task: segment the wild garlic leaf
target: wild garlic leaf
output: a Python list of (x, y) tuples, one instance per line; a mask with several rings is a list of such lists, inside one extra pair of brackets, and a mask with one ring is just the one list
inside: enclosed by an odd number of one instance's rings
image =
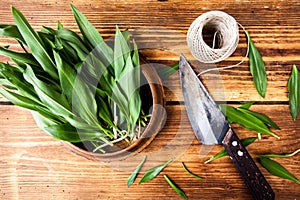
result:
[(291, 153), (287, 154), (272, 154), (260, 155), (266, 158), (286, 158), (291, 157), (297, 154), (298, 153), (300, 153), (300, 149), (297, 149), (297, 150)]
[(102, 37), (98, 31), (88, 20), (83, 14), (72, 5), (71, 6), (76, 22), (86, 42), (90, 44), (90, 47), (92, 50), (96, 48), (100, 53), (101, 61), (102, 59), (106, 62), (104, 62), (105, 66), (107, 66), (113, 63), (113, 51), (104, 41)]
[(44, 130), (49, 133), (55, 138), (62, 140), (76, 143), (77, 142), (81, 142), (99, 137), (98, 133), (96, 131), (80, 130), (80, 131), (69, 124), (67, 123), (65, 124), (60, 124), (48, 126), (44, 127)]
[(167, 162), (163, 164), (153, 168), (145, 172), (145, 173), (139, 182), (139, 184), (149, 181), (155, 178), (167, 165), (173, 161), (173, 158), (172, 158), (167, 161)]
[(86, 54), (83, 54), (82, 56), (82, 52), (78, 52), (78, 49), (74, 49), (76, 48), (76, 45), (74, 45), (71, 43), (65, 42), (67, 41), (62, 40), (61, 42), (63, 47), (61, 51), (60, 49), (60, 54), (63, 59), (64, 60), (68, 62), (71, 66), (76, 64), (82, 62), (82, 59), (86, 60)]
[(136, 67), (140, 67), (140, 61), (138, 49), (136, 42), (133, 40), (133, 46), (134, 50), (133, 51), (132, 62), (135, 68)]
[[(114, 69), (115, 79), (118, 81), (120, 78), (123, 70), (125, 66), (125, 63), (128, 64), (127, 61), (128, 56), (129, 58), (130, 53), (130, 49), (127, 42), (124, 37), (120, 30), (119, 30), (118, 26), (116, 26), (116, 30), (114, 44)], [(131, 61), (130, 63), (132, 63)]]
[(290, 112), (292, 116), (293, 120), (296, 120), (299, 114), (300, 110), (300, 75), (296, 66), (297, 65), (293, 65), (291, 75), (288, 81), (288, 88), (289, 92), (288, 96), (289, 98)]
[[(204, 162), (206, 164), (213, 161), (217, 159), (228, 155), (227, 151), (225, 149), (224, 147), (224, 149), (214, 156), (212, 157), (208, 160)], [(248, 138), (245, 138), (241, 140), (241, 142), (245, 147), (253, 143), (257, 138), (258, 137), (252, 137)]]
[[(127, 100), (127, 104), (126, 107), (128, 108), (130, 116), (130, 120), (131, 128), (133, 129), (139, 117), (140, 113), (141, 105), (141, 101), (139, 92), (140, 82), (140, 69), (141, 68), (137, 67), (134, 68), (131, 58), (130, 54), (129, 54), (126, 60), (124, 69), (123, 70), (122, 74), (118, 82), (118, 84), (125, 95)], [(131, 130), (133, 134), (133, 132), (135, 130)]]
[(252, 75), (253, 79), (254, 85), (256, 89), (262, 98), (264, 98), (266, 93), (267, 84), (267, 80), (266, 69), (264, 62), (259, 51), (255, 46), (252, 40), (248, 31), (246, 31), (247, 38), (249, 42), (249, 61), (250, 71)]
[(252, 111), (238, 107), (237, 106), (237, 110), (238, 110), (247, 114), (249, 114), (257, 118), (267, 125), (274, 128), (278, 130), (280, 130), (279, 126), (271, 119), (267, 116), (267, 115)]
[(1, 24), (0, 27), (0, 36), (4, 36), (13, 38), (20, 42), (25, 43), (25, 42), (17, 27), (18, 26), (13, 25), (9, 25)]
[(129, 177), (127, 183), (127, 187), (130, 187), (134, 182), (135, 181), (138, 174), (146, 160), (147, 156), (144, 156), (143, 160), (141, 161)]
[(69, 102), (72, 102), (73, 93), (75, 92), (74, 83), (74, 82), (76, 78), (76, 73), (74, 69), (72, 68), (62, 60), (59, 54), (55, 51), (53, 51), (53, 53), (55, 61), (58, 71), (60, 83), (60, 86), (62, 90), (62, 93), (65, 94)]
[(59, 30), (64, 28), (61, 22), (59, 20), (57, 23), (57, 29)]
[(10, 64), (0, 63), (0, 75), (1, 75), (12, 85), (24, 96), (29, 98), (37, 102), (40, 102), (39, 98), (38, 98), (32, 85), (26, 82), (24, 78), (22, 73), (23, 69), (20, 69), (14, 66), (8, 65)]
[(89, 50), (87, 45), (84, 43), (80, 35), (79, 35), (73, 31), (68, 29), (62, 28), (58, 30), (57, 30), (52, 34), (54, 34), (59, 38), (64, 41), (69, 42), (73, 44), (75, 44), (86, 54), (88, 54), (90, 50)]
[(0, 85), (1, 85), (10, 90), (17, 90), (17, 88), (10, 82), (6, 79), (4, 78), (0, 75)]
[(236, 123), (237, 123), (249, 130), (256, 131), (254, 132), (268, 134), (275, 137), (279, 139), (280, 137), (275, 134), (268, 129), (268, 128), (261, 120), (254, 116), (244, 112), (242, 112), (235, 108), (231, 106), (220, 105), (220, 107), (222, 111), (226, 116), (228, 121), (231, 123), (235, 122)]
[(189, 199), (188, 198), (184, 192), (184, 191), (179, 188), (167, 175), (164, 175), (164, 177), (167, 182), (178, 194), (179, 195), (185, 199)]
[(38, 66), (39, 65), (35, 59), (31, 54), (25, 53), (16, 52), (9, 50), (5, 48), (0, 47), (0, 55), (10, 57), (12, 60), (16, 60), (20, 62), (25, 63), (32, 65)]
[(162, 80), (166, 80), (166, 79), (177, 71), (178, 71), (179, 67), (179, 65), (177, 62), (176, 64), (169, 66), (161, 68), (158, 68), (157, 70), (158, 74)]
[(73, 93), (72, 102), (72, 112), (74, 113), (82, 119), (88, 124), (94, 126), (101, 126), (98, 120), (97, 113), (97, 105), (94, 95), (95, 97), (95, 90), (87, 84), (87, 80), (83, 80), (77, 73), (77, 77), (74, 82), (74, 86), (72, 89)]
[(199, 180), (203, 180), (205, 179), (193, 173), (188, 169), (187, 168), (183, 162), (182, 163), (181, 162), (182, 166), (187, 173), (191, 176)]
[(43, 42), (39, 36), (36, 31), (34, 31), (22, 13), (13, 7), (12, 6), (12, 11), (14, 19), (19, 30), (27, 45), (35, 58), (40, 64), (42, 67), (52, 78), (57, 80), (58, 78), (56, 67), (52, 60), (50, 56), (47, 52), (43, 43)]
[(34, 88), (36, 92), (36, 93), (44, 104), (46, 106), (55, 114), (64, 116), (65, 117), (70, 117), (75, 115), (69, 110), (71, 110), (70, 106), (64, 96), (63, 96), (54, 89), (51, 85), (47, 84), (46, 84), (40, 80), (35, 76), (34, 72), (30, 66), (27, 66), (27, 68), (24, 73), (24, 77), (26, 81), (30, 83)]
[(57, 37), (61, 39), (63, 44), (64, 48), (67, 48), (67, 44), (73, 48), (76, 52), (81, 61), (84, 62), (90, 51), (88, 46), (84, 43), (80, 36), (74, 32), (70, 30), (66, 29), (62, 28), (64, 29), (60, 29), (55, 32)]
[(17, 106), (19, 106), (30, 110), (35, 111), (47, 118), (50, 119), (55, 122), (59, 123), (61, 119), (55, 115), (45, 107), (41, 104), (38, 102), (34, 101), (29, 98), (23, 96), (19, 94), (0, 88), (0, 94), (6, 98), (12, 103)]
[(105, 92), (101, 91), (101, 93), (103, 92), (105, 96), (103, 96), (101, 97), (100, 93), (99, 95), (100, 90), (98, 87), (96, 90), (96, 99), (99, 111), (98, 112), (99, 117), (106, 122), (111, 126), (116, 128), (116, 124), (114, 124), (112, 115), (111, 111), (109, 107), (109, 102), (104, 99), (107, 98)]
[(256, 102), (253, 101), (251, 102), (249, 102), (242, 105), (237, 108), (249, 109), (247, 110), (249, 110), (251, 106)]
[(300, 184), (300, 180), (298, 179), (293, 175), (285, 168), (282, 165), (275, 161), (268, 158), (269, 157), (264, 157), (263, 155), (261, 156), (259, 156), (259, 160), (263, 167), (267, 169), (270, 173), (274, 175), (282, 178), (291, 180), (299, 184)]

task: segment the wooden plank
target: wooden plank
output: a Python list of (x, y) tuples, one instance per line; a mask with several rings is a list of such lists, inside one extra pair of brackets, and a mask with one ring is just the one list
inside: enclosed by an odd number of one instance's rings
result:
[[(261, 52), (266, 63), (268, 78), (268, 89), (266, 98), (263, 101), (287, 101), (287, 89), (286, 87), (292, 64), (298, 64), (298, 51), (296, 50), (300, 48), (300, 36), (298, 9), (299, 3), (296, 1), (263, 1), (253, 4), (247, 1), (227, 1), (220, 6), (218, 1), (204, 2), (201, 1), (178, 4), (166, 1), (162, 2), (156, 1), (126, 1), (126, 3), (117, 2), (93, 1), (87, 3), (83, 1), (74, 1), (74, 5), (84, 12), (90, 20), (106, 38), (113, 35), (116, 23), (123, 29), (128, 28), (136, 39), (140, 48), (142, 53), (148, 58), (149, 62), (157, 62), (165, 64), (173, 64), (177, 62), (179, 53), (185, 53), (190, 60), (192, 58), (186, 45), (186, 33), (189, 26), (196, 17), (204, 12), (213, 9), (217, 5), (219, 10), (223, 10), (232, 15), (249, 30), (255, 43)], [(49, 1), (42, 3), (31, 3), (10, 1), (8, 3), (4, 1), (0, 3), (1, 9), (1, 23), (13, 23), (9, 5), (13, 5), (25, 13), (34, 28), (40, 30), (42, 25), (56, 27), (56, 22), (59, 20), (68, 28), (78, 31), (70, 9), (68, 3)], [(256, 91), (253, 85), (248, 66), (248, 62), (245, 63), (235, 68), (221, 72), (225, 88), (225, 97), (227, 101), (262, 101)], [(246, 44), (245, 37), (242, 33), (240, 39), (240, 45), (234, 55), (227, 60), (217, 64), (218, 67), (226, 66), (234, 64), (240, 61), (245, 53), (245, 48)], [(174, 76), (171, 81), (166, 83), (177, 96), (180, 95), (180, 88), (178, 85), (178, 77)], [(12, 40), (4, 38), (0, 38), (0, 45), (3, 46), (12, 44)], [(171, 101), (174, 96), (169, 91), (167, 99)], [(7, 59), (0, 57), (1, 61), (7, 61)], [(17, 48), (16, 43), (11, 48)], [(0, 101), (6, 101), (1, 96)]]
[[(229, 158), (223, 158), (206, 165), (202, 163), (223, 148), (219, 145), (211, 146), (200, 145), (195, 139), (183, 106), (175, 105), (167, 107), (168, 119), (164, 128), (150, 145), (144, 150), (140, 156), (119, 162), (105, 163), (89, 161), (70, 152), (61, 143), (42, 132), (36, 126), (30, 112), (15, 106), (1, 105), (0, 110), (1, 131), (0, 138), (0, 176), (1, 180), (0, 195), (1, 199), (64, 199), (80, 199), (88, 197), (94, 199), (151, 199), (178, 198), (177, 194), (169, 187), (161, 175), (166, 174), (174, 180), (186, 193), (192, 199), (208, 198), (213, 199), (251, 199), (247, 189), (238, 173)], [(287, 106), (254, 105), (252, 110), (268, 114), (281, 127), (281, 131), (273, 131), (281, 136), (280, 140), (264, 135), (262, 140), (256, 142), (247, 148), (254, 158), (261, 154), (272, 153), (287, 153), (299, 148), (300, 140), (299, 134), (300, 130), (300, 124), (291, 120)], [(125, 187), (127, 179), (133, 169), (141, 159), (144, 154), (149, 155), (142, 172), (167, 160), (172, 156), (176, 159), (164, 170), (162, 174), (152, 181), (141, 185), (135, 184), (129, 188)], [(278, 199), (299, 199), (299, 185), (291, 181), (278, 178), (269, 174), (265, 169), (258, 165), (273, 188)], [(299, 167), (300, 161), (300, 154), (290, 158), (276, 160), (279, 162), (299, 178), (300, 171)], [(241, 138), (255, 136), (256, 134), (237, 125), (232, 126)], [(191, 171), (205, 178), (205, 181), (199, 181), (186, 174), (180, 165), (183, 161)], [(140, 174), (137, 181), (139, 180), (142, 174)]]

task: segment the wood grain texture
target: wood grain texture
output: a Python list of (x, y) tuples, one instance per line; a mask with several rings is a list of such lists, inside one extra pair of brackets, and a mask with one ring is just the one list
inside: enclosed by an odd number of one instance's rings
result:
[[(192, 57), (186, 45), (186, 33), (193, 20), (204, 12), (212, 10), (221, 10), (230, 14), (250, 32), (253, 40), (263, 56), (267, 68), (268, 82), (266, 98), (262, 100), (256, 92), (252, 82), (247, 61), (235, 68), (218, 72), (204, 74), (201, 78), (216, 100), (229, 102), (236, 106), (245, 101), (258, 101), (253, 110), (267, 114), (281, 127), (281, 131), (273, 131), (281, 137), (280, 140), (264, 135), (262, 140), (256, 142), (247, 148), (250, 154), (255, 158), (260, 154), (273, 153), (288, 153), (300, 148), (300, 120), (293, 121), (289, 112), (287, 93), (287, 83), (293, 63), (299, 66), (300, 32), (300, 2), (296, 0), (263, 0), (259, 1), (233, 0), (194, 1), (190, 0), (159, 1), (155, 0), (79, 0), (67, 1), (9, 0), (0, 2), (0, 24), (14, 23), (10, 9), (11, 4), (21, 10), (26, 16), (35, 29), (40, 30), (42, 25), (56, 27), (57, 21), (61, 21), (65, 27), (78, 31), (69, 4), (73, 4), (87, 16), (106, 39), (114, 34), (116, 23), (122, 29), (128, 28), (135, 38), (142, 54), (151, 62), (166, 65), (177, 63), (179, 53), (184, 53), (194, 64), (196, 71), (209, 66), (199, 67)], [(125, 162), (115, 162), (109, 163), (93, 162), (69, 152), (60, 141), (55, 140), (38, 129), (29, 111), (9, 104), (4, 98), (0, 97), (0, 199), (147, 199), (181, 199), (178, 195), (170, 188), (161, 175), (152, 181), (141, 185), (135, 184), (127, 189), (126, 185), (127, 178), (144, 155), (149, 155), (142, 172), (167, 160), (172, 156), (176, 159), (163, 171), (183, 189), (190, 199), (252, 199), (240, 176), (229, 158), (223, 158), (206, 165), (203, 162), (224, 148), (217, 145), (211, 147), (202, 145), (195, 139), (185, 112), (179, 82), (179, 77), (177, 72), (164, 81), (167, 103), (167, 122), (164, 128), (150, 145), (140, 155)], [(293, 182), (270, 175), (265, 169), (258, 165), (276, 193), (276, 199), (300, 199), (300, 186)], [(235, 53), (228, 59), (215, 65), (219, 67), (234, 64), (240, 61), (246, 52), (246, 38), (241, 32), (239, 45)], [(275, 159), (300, 179), (300, 154), (292, 158)], [(256, 134), (234, 124), (233, 128), (240, 138), (255, 136)], [(181, 162), (185, 162), (186, 166), (193, 172), (205, 178), (205, 181), (198, 181), (185, 173), (181, 166)], [(11, 45), (11, 49), (19, 49), (18, 45), (9, 38), (0, 38), (0, 46)], [(0, 55), (0, 61), (4, 62), (9, 61)]]
[[(120, 163), (109, 163), (93, 162), (69, 152), (60, 141), (55, 140), (38, 130), (29, 111), (10, 105), (0, 107), (1, 115), (0, 120), (5, 123), (1, 124), (0, 147), (1, 190), (0, 195), (1, 199), (65, 199), (164, 199), (168, 198), (177, 199), (177, 195), (166, 183), (161, 175), (152, 181), (141, 185), (135, 184), (127, 189), (126, 182), (128, 177), (141, 158), (125, 160)], [(252, 199), (242, 179), (229, 158), (225, 157), (208, 164), (203, 164), (205, 160), (220, 151), (223, 147), (219, 145), (209, 146), (200, 145), (194, 137), (183, 106), (167, 106), (168, 119), (164, 129), (158, 135), (154, 141), (143, 152), (149, 156), (142, 172), (165, 161), (171, 156), (175, 157), (175, 161), (164, 170), (162, 174), (168, 174), (187, 194), (192, 199), (200, 199), (204, 198), (215, 199)], [(299, 124), (289, 120), (283, 121), (280, 114), (287, 115), (287, 106), (272, 106), (256, 105), (252, 110), (261, 111), (273, 117), (273, 120), (283, 129), (275, 132), (281, 136), (280, 140), (266, 136), (261, 140), (254, 143), (247, 148), (255, 160), (257, 155), (268, 153), (279, 153), (290, 152), (300, 147)], [(264, 169), (258, 165), (276, 193), (277, 199), (299, 199), (299, 186), (295, 183), (272, 176)], [(277, 160), (299, 178), (300, 171), (299, 167), (300, 161), (300, 154), (292, 158)], [(237, 125), (232, 126), (240, 138), (255, 136), (256, 134)], [(205, 178), (205, 181), (199, 181), (186, 174), (180, 165), (183, 161), (191, 171)], [(184, 136), (184, 141), (174, 143), (174, 137)], [(172, 147), (171, 151), (165, 147)], [(182, 152), (175, 151), (181, 148)], [(162, 147), (167, 150), (161, 151)], [(154, 156), (159, 153), (160, 157)], [(141, 178), (141, 173), (137, 181)]]

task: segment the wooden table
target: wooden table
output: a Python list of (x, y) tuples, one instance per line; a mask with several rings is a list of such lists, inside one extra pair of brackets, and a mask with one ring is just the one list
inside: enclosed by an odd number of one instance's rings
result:
[[(152, 63), (156, 62), (168, 65), (178, 62), (179, 53), (183, 52), (188, 58), (192, 59), (185, 42), (187, 30), (194, 19), (204, 12), (212, 10), (221, 10), (230, 14), (249, 31), (266, 64), (268, 79), (267, 95), (264, 99), (260, 98), (253, 86), (247, 61), (235, 68), (221, 71), (219, 75), (223, 81), (225, 98), (228, 104), (235, 106), (251, 101), (258, 102), (250, 109), (269, 115), (282, 129), (273, 131), (280, 136), (280, 140), (266, 135), (247, 148), (276, 193), (276, 199), (300, 199), (300, 185), (293, 182), (270, 175), (256, 160), (258, 155), (270, 153), (288, 153), (300, 148), (300, 119), (293, 121), (289, 112), (287, 84), (292, 64), (300, 65), (299, 59), (300, 39), (300, 3), (296, 0), (263, 0), (259, 1), (233, 0), (190, 1), (186, 0), (143, 0), (139, 1), (129, 0), (97, 0), (49, 1), (31, 0), (17, 1), (9, 0), (0, 2), (0, 24), (13, 23), (10, 7), (12, 5), (21, 10), (37, 30), (43, 25), (54, 27), (59, 19), (67, 28), (78, 31), (68, 3), (73, 4), (84, 13), (106, 38), (114, 34), (116, 23), (122, 29), (128, 28), (135, 37), (143, 55)], [(129, 188), (126, 187), (127, 178), (140, 159), (133, 159), (126, 168), (119, 162), (107, 163), (90, 161), (67, 150), (61, 142), (52, 138), (38, 129), (29, 111), (12, 105), (1, 97), (0, 106), (0, 199), (131, 199), (182, 199), (168, 185), (162, 175), (166, 174), (184, 190), (190, 199), (252, 199), (240, 176), (229, 158), (225, 157), (209, 164), (203, 162), (224, 148), (218, 145), (208, 147), (200, 144), (195, 138), (186, 115), (179, 83), (179, 76), (176, 72), (165, 83), (167, 104), (166, 109), (168, 117), (164, 128), (150, 145), (142, 152), (154, 155), (144, 164), (143, 171), (164, 162), (172, 156), (176, 159), (157, 178), (147, 183), (139, 185), (136, 183)], [(238, 49), (230, 58), (217, 64), (218, 67), (234, 64), (241, 60), (246, 51), (246, 39), (241, 33)], [(300, 153), (292, 158), (275, 159), (300, 179)], [(232, 124), (240, 138), (256, 136), (255, 132), (249, 131), (238, 125)], [(206, 179), (200, 182), (186, 174), (180, 166), (183, 161), (191, 171)], [(12, 40), (0, 38), (0, 46), (11, 44)], [(209, 79), (203, 79), (204, 83), (209, 87)], [(0, 57), (1, 61), (8, 61), (4, 57)], [(183, 138), (181, 144), (176, 137)]]

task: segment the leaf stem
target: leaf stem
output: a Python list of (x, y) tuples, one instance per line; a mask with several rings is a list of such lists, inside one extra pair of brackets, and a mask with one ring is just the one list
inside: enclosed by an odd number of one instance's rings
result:
[(205, 179), (193, 173), (188, 169), (186, 167), (184, 163), (182, 161), (181, 165), (182, 163), (182, 166), (187, 173), (193, 177), (199, 180), (203, 180)]

